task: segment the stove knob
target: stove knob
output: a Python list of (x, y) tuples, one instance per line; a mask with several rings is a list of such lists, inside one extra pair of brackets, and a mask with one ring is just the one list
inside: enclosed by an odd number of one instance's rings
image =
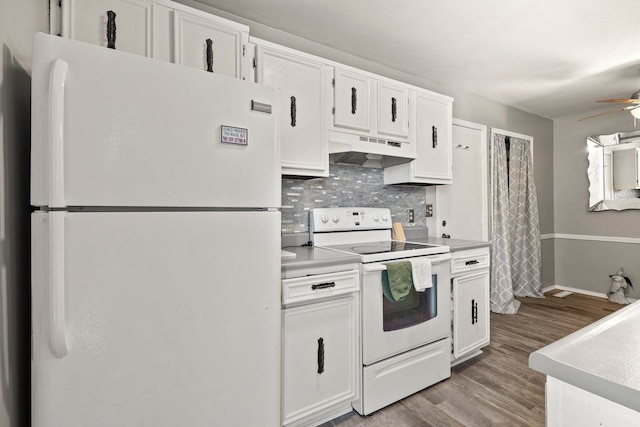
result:
[(332, 218), (332, 219), (334, 223), (338, 223), (340, 221), (340, 217), (338, 215), (334, 215)]
[(320, 219), (321, 219), (321, 222), (325, 224), (329, 222), (329, 216), (327, 215), (322, 215)]
[(379, 222), (380, 218), (379, 219), (378, 215), (374, 215), (373, 218), (373, 219), (375, 222)]
[(382, 218), (383, 221), (386, 222), (389, 220), (389, 219), (387, 215), (383, 215)]

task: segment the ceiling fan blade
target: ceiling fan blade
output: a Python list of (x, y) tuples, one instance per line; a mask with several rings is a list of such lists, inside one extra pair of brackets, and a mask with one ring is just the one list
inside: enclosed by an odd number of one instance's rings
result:
[(640, 99), (606, 99), (604, 100), (598, 100), (595, 102), (619, 103), (629, 103), (640, 104)]
[(628, 107), (623, 107), (605, 112), (597, 114), (587, 117), (579, 119), (577, 120), (580, 121), (587, 120), (593, 118), (613, 113), (625, 110), (636, 108), (637, 107), (630, 106), (626, 106)]

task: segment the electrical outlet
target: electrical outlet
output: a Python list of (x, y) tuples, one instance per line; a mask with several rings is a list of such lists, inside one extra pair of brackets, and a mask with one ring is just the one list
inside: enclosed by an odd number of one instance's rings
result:
[(425, 216), (428, 217), (433, 217), (433, 205), (431, 204), (426, 204), (426, 211)]
[(410, 223), (414, 223), (415, 221), (415, 210), (413, 208), (409, 208), (411, 209), (408, 209), (409, 213), (409, 218), (408, 222)]

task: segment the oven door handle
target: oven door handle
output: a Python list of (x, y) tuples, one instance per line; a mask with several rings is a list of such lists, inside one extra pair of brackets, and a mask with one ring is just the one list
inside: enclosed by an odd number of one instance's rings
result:
[(382, 264), (372, 264), (370, 265), (364, 265), (364, 271), (365, 273), (376, 272), (386, 271), (387, 269), (386, 265)]
[[(387, 269), (385, 264), (381, 263), (373, 263), (371, 264), (364, 264), (363, 269), (365, 273), (377, 272), (386, 271)], [(450, 261), (452, 258), (452, 254), (445, 254), (438, 256), (428, 256), (428, 258), (431, 262), (432, 265)], [(407, 259), (393, 260), (396, 261), (402, 261)]]

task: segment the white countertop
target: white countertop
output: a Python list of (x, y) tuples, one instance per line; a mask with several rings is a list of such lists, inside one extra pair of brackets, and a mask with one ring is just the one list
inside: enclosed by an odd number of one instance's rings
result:
[(588, 326), (561, 339), (531, 354), (529, 358), (529, 366), (535, 370), (640, 412), (640, 300)]

